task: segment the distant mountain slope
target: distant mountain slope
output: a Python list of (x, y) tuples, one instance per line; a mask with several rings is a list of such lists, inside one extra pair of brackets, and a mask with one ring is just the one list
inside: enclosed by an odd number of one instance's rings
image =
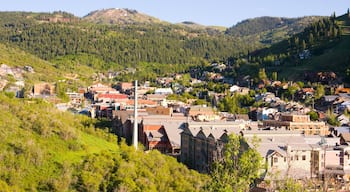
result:
[(226, 34), (228, 34), (236, 36), (244, 36), (256, 34), (270, 30), (287, 27), (290, 28), (289, 30), (301, 31), (304, 27), (315, 21), (320, 19), (322, 17), (310, 16), (311, 17), (294, 18), (272, 17), (265, 16), (263, 17), (259, 17), (251, 19), (244, 20), (226, 30)]
[(341, 80), (350, 82), (350, 78), (349, 74), (350, 68), (350, 35), (349, 31), (350, 27), (350, 18), (347, 14), (335, 18), (333, 17), (325, 17), (318, 21), (313, 23), (307, 27), (300, 33), (293, 35), (289, 38), (273, 45), (271, 47), (255, 51), (250, 54), (252, 63), (259, 64), (256, 66), (266, 68), (267, 73), (278, 72), (279, 78), (287, 80), (300, 81), (305, 80), (305, 73), (330, 72), (335, 72)]
[(231, 35), (237, 37), (260, 36), (261, 42), (270, 44), (275, 43), (287, 38), (292, 35), (300, 32), (306, 27), (312, 23), (322, 18), (318, 16), (312, 16), (297, 18), (270, 17), (264, 16), (266, 17), (261, 17), (250, 19), (245, 20), (227, 29), (225, 32), (227, 35)]
[(159, 19), (139, 12), (135, 10), (128, 9), (110, 8), (112, 9), (107, 9), (99, 10), (91, 12), (87, 15), (82, 18), (83, 20), (96, 23), (103, 24), (135, 24), (146, 23), (150, 24), (153, 23), (159, 23), (164, 22)]

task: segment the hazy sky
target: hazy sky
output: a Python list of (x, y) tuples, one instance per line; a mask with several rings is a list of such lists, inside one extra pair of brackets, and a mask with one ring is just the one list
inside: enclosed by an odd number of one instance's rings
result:
[(346, 13), (348, 8), (350, 8), (350, 0), (257, 0), (174, 0), (170, 1), (164, 0), (77, 0), (62, 0), (58, 1), (40, 0), (4, 0), (7, 2), (1, 2), (0, 11), (26, 11), (41, 12), (66, 11), (80, 17), (84, 16), (93, 10), (112, 8), (126, 8), (133, 9), (168, 22), (175, 23), (186, 21), (191, 21), (205, 25), (213, 25), (229, 27), (245, 19), (264, 16), (297, 17), (315, 15), (329, 16), (334, 12), (338, 15)]

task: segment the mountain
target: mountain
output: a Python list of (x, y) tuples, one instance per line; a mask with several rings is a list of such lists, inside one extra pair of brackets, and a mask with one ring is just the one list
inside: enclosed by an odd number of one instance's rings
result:
[(261, 42), (266, 44), (270, 44), (278, 42), (302, 31), (306, 27), (312, 23), (324, 17), (316, 16), (310, 16), (298, 18), (269, 17), (265, 16), (266, 17), (259, 17), (242, 21), (235, 25), (229, 28), (225, 32), (226, 34), (235, 36), (236, 37), (260, 36)]
[(102, 24), (144, 24), (161, 23), (165, 21), (162, 21), (157, 18), (141, 13), (135, 10), (128, 9), (113, 8), (109, 9), (98, 10), (91, 12), (82, 18), (83, 20), (95, 23)]
[[(264, 17), (246, 20), (226, 30), (222, 28), (201, 25), (188, 21), (178, 24), (169, 23), (133, 10), (125, 9), (108, 9), (95, 11), (82, 18), (78, 18), (71, 14), (63, 12), (45, 13), (19, 12), (0, 12), (0, 43), (10, 45), (50, 62), (53, 67), (66, 73), (77, 73), (84, 76), (85, 80), (93, 80), (88, 77), (95, 72), (120, 71), (129, 68), (138, 68), (138, 79), (153, 80), (160, 75), (188, 71), (191, 66), (202, 66), (211, 62), (229, 62), (230, 66), (239, 58), (249, 53), (257, 53), (253, 50), (260, 50), (272, 47), (275, 43), (290, 39), (293, 35), (303, 29), (314, 20), (320, 19), (323, 17), (307, 17), (291, 19), (283, 18)], [(133, 77), (130, 75), (126, 80)]]

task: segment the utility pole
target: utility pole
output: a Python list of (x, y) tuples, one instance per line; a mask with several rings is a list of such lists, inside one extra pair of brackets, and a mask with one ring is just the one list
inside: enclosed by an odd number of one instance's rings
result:
[(138, 98), (137, 93), (137, 84), (138, 84), (137, 80), (135, 80), (134, 91), (134, 120), (133, 137), (133, 144), (136, 150), (138, 149), (138, 126), (137, 115), (138, 117), (137, 110), (137, 96)]

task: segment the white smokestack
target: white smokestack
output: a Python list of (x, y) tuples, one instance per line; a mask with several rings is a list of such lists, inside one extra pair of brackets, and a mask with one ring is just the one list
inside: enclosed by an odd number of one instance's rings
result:
[(133, 138), (133, 144), (136, 150), (138, 149), (138, 126), (137, 115), (138, 117), (137, 110), (137, 84), (138, 84), (137, 80), (135, 80), (135, 84), (134, 87), (135, 85), (134, 96), (134, 121)]

